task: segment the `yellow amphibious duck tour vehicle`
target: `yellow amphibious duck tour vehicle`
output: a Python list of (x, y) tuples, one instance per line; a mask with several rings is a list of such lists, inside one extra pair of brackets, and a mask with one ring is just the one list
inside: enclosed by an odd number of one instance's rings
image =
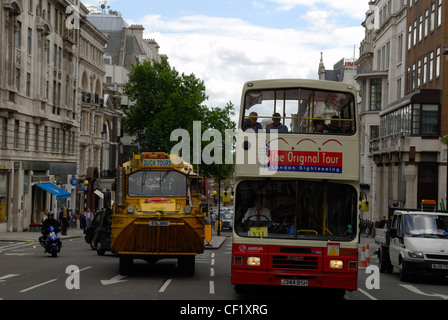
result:
[(112, 252), (119, 256), (119, 268), (121, 276), (129, 273), (133, 264), (133, 259), (142, 259), (152, 263), (168, 258), (177, 258), (180, 271), (191, 277), (195, 271), (195, 256), (204, 252), (205, 224), (205, 216), (201, 209), (201, 198), (204, 193), (204, 186), (203, 179), (194, 173), (192, 165), (184, 161), (176, 155), (170, 155), (163, 153), (143, 153), (138, 155), (134, 155), (133, 159), (119, 168), (114, 185), (115, 196), (114, 213), (112, 217), (111, 248)]

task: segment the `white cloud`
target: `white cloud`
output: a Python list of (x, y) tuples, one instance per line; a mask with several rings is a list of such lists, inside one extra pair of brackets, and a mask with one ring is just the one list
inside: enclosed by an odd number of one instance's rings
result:
[(359, 19), (363, 19), (365, 17), (365, 13), (368, 9), (368, 1), (364, 0), (306, 0), (268, 0), (281, 5), (280, 10), (290, 10), (298, 6), (317, 7), (317, 6), (324, 7), (328, 9), (334, 9), (335, 11), (347, 14), (353, 18)]
[(204, 80), (209, 98), (208, 105), (212, 107), (223, 106), (231, 100), (239, 113), (240, 97), (243, 84), (250, 80), (273, 78), (317, 78), (318, 66), (320, 59), (320, 52), (324, 50), (324, 57), (327, 68), (331, 68), (334, 63), (345, 57), (351, 57), (353, 53), (353, 45), (361, 43), (364, 33), (362, 26), (343, 28), (338, 27), (335, 21), (329, 23), (331, 14), (325, 11), (314, 10), (304, 14), (304, 19), (308, 21), (308, 27), (302, 30), (271, 28), (254, 25), (240, 19), (202, 16), (188, 16), (175, 19), (168, 19), (158, 15), (148, 15), (141, 21), (128, 21), (129, 24), (144, 24), (146, 38), (154, 38), (160, 46), (160, 52), (168, 55), (171, 66), (186, 74), (194, 73), (198, 78)]

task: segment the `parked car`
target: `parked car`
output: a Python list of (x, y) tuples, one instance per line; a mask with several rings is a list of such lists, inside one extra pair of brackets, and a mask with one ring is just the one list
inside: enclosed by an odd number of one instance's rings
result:
[(106, 251), (111, 251), (110, 247), (111, 241), (110, 237), (111, 235), (111, 210), (105, 210), (97, 213), (94, 218), (91, 227), (86, 230), (86, 234), (85, 238), (86, 242), (90, 244), (92, 250), (96, 250), (98, 255), (104, 255)]

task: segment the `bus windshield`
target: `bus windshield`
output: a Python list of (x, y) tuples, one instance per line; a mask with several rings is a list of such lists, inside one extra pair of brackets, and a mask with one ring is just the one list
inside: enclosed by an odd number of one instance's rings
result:
[(128, 183), (128, 192), (129, 196), (134, 197), (175, 196), (187, 196), (187, 177), (184, 175), (176, 171), (139, 171), (129, 175)]
[(277, 129), (281, 133), (288, 133), (341, 134), (352, 135), (356, 133), (355, 99), (353, 95), (349, 93), (336, 92), (323, 90), (318, 90), (303, 88), (295, 89), (276, 89), (248, 91), (245, 96), (244, 105), (245, 112), (241, 130), (248, 132), (251, 130), (258, 132), (259, 129), (265, 129), (268, 133), (273, 129)]
[(235, 208), (235, 232), (242, 237), (272, 238), (285, 239), (310, 240), (353, 241), (357, 236), (357, 191), (352, 185), (333, 183), (323, 181), (319, 182), (307, 181), (284, 181), (258, 180), (256, 181), (241, 181), (237, 187), (237, 192), (240, 196), (236, 199)]

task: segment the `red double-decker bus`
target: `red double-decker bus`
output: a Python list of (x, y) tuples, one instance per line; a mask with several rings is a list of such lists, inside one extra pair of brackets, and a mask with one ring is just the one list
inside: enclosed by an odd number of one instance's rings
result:
[(232, 283), (237, 291), (246, 285), (290, 286), (330, 288), (339, 293), (357, 289), (359, 217), (358, 212), (360, 161), (360, 137), (358, 125), (356, 94), (355, 88), (347, 84), (313, 80), (267, 80), (246, 82), (243, 90), (240, 119), (240, 128), (237, 140), (235, 175), (234, 218), (232, 264)]

